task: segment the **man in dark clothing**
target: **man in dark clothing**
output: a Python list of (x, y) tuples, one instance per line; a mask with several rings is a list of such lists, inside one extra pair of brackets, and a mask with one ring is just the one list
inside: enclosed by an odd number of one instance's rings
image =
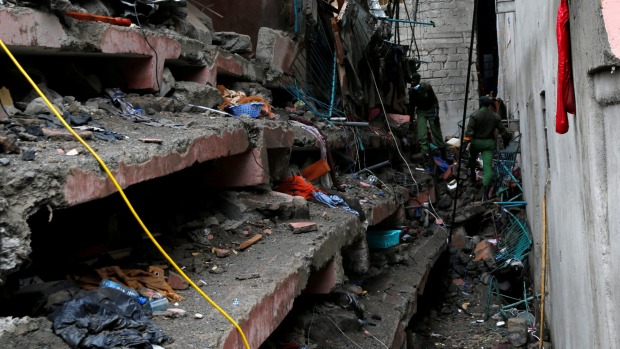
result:
[(496, 148), (495, 139), (495, 130), (497, 130), (502, 137), (505, 147), (510, 140), (510, 134), (501, 121), (500, 116), (488, 108), (493, 104), (493, 99), (483, 95), (480, 99), (481, 108), (470, 116), (465, 135), (471, 139), (470, 148), (469, 167), (473, 182), (476, 180), (475, 166), (478, 155), (481, 154), (483, 162), (483, 169), (484, 173), (483, 180), (483, 200), (488, 199), (492, 177), (492, 164), (493, 152)]
[(439, 148), (442, 158), (446, 159), (445, 144), (441, 130), (439, 116), (439, 109), (438, 100), (430, 83), (420, 83), (421, 76), (417, 73), (413, 73), (411, 79), (411, 86), (409, 90), (409, 102), (408, 113), (412, 118), (417, 114), (417, 133), (418, 141), (421, 151), (429, 162), (430, 160), (429, 148), (427, 136), (429, 124), (434, 144)]

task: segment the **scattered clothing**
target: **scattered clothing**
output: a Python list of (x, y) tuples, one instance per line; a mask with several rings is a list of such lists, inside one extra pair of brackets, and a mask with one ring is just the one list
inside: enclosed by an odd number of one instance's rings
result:
[(96, 270), (98, 277), (93, 276), (75, 277), (75, 281), (79, 282), (83, 289), (93, 289), (98, 288), (101, 280), (107, 279), (118, 282), (138, 291), (144, 287), (155, 291), (163, 295), (171, 302), (176, 302), (185, 299), (175, 292), (166, 281), (163, 269), (155, 266), (149, 266), (147, 271), (136, 269), (126, 270), (116, 266), (101, 268)]
[(290, 120), (289, 123), (294, 126), (300, 127), (317, 139), (320, 145), (320, 152), (322, 160), (327, 160), (327, 150), (326, 141), (317, 128), (309, 125), (306, 125), (298, 121)]
[(336, 195), (331, 195), (325, 194), (321, 192), (315, 191), (313, 194), (315, 200), (319, 202), (323, 203), (330, 207), (334, 208), (335, 207), (339, 207), (346, 211), (354, 214), (359, 215), (357, 211), (349, 207), (349, 205), (340, 197)]
[(359, 215), (359, 212), (350, 208), (348, 204), (340, 197), (336, 195), (329, 195), (317, 188), (316, 188), (308, 181), (301, 176), (295, 175), (285, 179), (284, 182), (277, 186), (274, 190), (295, 196), (301, 196), (307, 199), (313, 199), (326, 205), (333, 208), (338, 206), (348, 212)]
[(315, 189), (313, 185), (302, 177), (295, 174), (294, 176), (286, 178), (283, 182), (276, 187), (275, 190), (281, 192), (294, 196), (300, 196), (306, 199), (310, 199), (314, 197), (313, 192), (319, 189)]

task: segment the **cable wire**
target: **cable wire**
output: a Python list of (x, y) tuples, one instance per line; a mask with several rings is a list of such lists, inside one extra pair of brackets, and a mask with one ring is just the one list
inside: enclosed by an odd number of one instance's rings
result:
[(474, 38), (478, 8), (478, 0), (474, 0), (474, 6), (472, 20), (472, 24), (470, 36), (470, 42), (468, 58), (468, 65), (467, 76), (464, 100), (463, 115), (462, 121), (463, 127), (463, 131), (461, 132), (459, 153), (458, 160), (459, 158), (457, 169), (456, 182), (457, 186), (454, 201), (451, 226), (450, 232), (448, 238), (448, 242), (451, 241), (456, 213), (457, 204), (459, 193), (462, 189), (460, 185), (460, 176), (462, 164), (462, 158), (464, 151), (463, 147), (465, 132), (465, 123), (467, 116), (467, 111), (468, 97), (470, 82), (473, 50)]
[(388, 349), (390, 348), (383, 342), (375, 336), (370, 332), (364, 328), (363, 329), (364, 331), (373, 338), (377, 341), (384, 347)]
[(404, 162), (407, 168), (416, 188), (416, 194), (420, 194), (419, 189), (417, 182), (414, 177), (411, 169), (408, 162), (402, 154), (398, 145), (398, 142), (391, 128), (384, 105), (373, 71), (369, 61), (366, 56), (366, 61), (368, 65), (373, 81), (382, 109), (389, 131), (393, 139), (398, 153), (401, 158)]
[(53, 105), (34, 82), (16, 59), (2, 40), (0, 38), (0, 45), (19, 70), (45, 102), (50, 109), (69, 132), (88, 150), (101, 166), (117, 189), (129, 209), (137, 221), (149, 238), (164, 257), (183, 278), (204, 298), (230, 322), (231, 322), (238, 331), (242, 338), (246, 348), (250, 349), (250, 346), (244, 333), (240, 326), (200, 288), (193, 282), (177, 264), (164, 250), (143, 222), (128, 199), (125, 193), (112, 173), (105, 163), (90, 145), (74, 131), (69, 124), (64, 119)]
[(352, 343), (358, 348), (363, 349), (365, 348), (363, 348), (354, 341), (350, 337), (346, 335), (346, 333), (342, 331), (338, 325), (325, 313), (323, 312), (322, 314), (326, 316), (341, 333), (342, 334)]
[(158, 91), (161, 91), (161, 86), (160, 86), (158, 73), (159, 67), (158, 53), (150, 43), (147, 38), (145, 31), (140, 22), (139, 17), (137, 10), (137, 2), (133, 4), (133, 5), (137, 23), (143, 35), (144, 39), (147, 44), (155, 54), (155, 74)]

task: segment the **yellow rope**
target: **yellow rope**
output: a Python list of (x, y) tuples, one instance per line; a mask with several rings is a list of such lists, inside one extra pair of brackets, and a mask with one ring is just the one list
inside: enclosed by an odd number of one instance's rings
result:
[(543, 332), (544, 328), (544, 324), (545, 288), (545, 282), (546, 260), (547, 239), (546, 208), (546, 192), (543, 197), (542, 208), (542, 253), (541, 288), (541, 305), (540, 326), (540, 330), (539, 349), (543, 349), (543, 340), (544, 336)]
[(233, 324), (240, 334), (247, 349), (251, 348), (244, 333), (240, 326), (201, 289), (194, 283), (164, 250), (153, 236), (134, 209), (118, 182), (102, 159), (98, 155), (70, 126), (61, 116), (54, 106), (50, 102), (22, 67), (1, 39), (0, 40), (0, 45), (24, 76), (29, 82), (68, 131), (91, 153), (107, 174), (117, 189), (131, 212), (139, 224), (153, 243), (164, 257), (185, 280), (204, 298), (228, 320)]

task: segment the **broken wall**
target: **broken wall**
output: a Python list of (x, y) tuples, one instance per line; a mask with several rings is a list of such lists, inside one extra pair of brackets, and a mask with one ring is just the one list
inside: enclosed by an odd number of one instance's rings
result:
[[(243, 1), (217, 1), (195, 0), (191, 3), (196, 3), (198, 8), (201, 9), (210, 16), (213, 22), (213, 29), (217, 32), (234, 32), (249, 35), (254, 49), (255, 49), (258, 38), (258, 33), (260, 28), (265, 27), (282, 30), (291, 29), (294, 25), (295, 18), (294, 9), (294, 2), (299, 8), (302, 0), (295, 1), (291, 0), (279, 1), (272, 0), (262, 1), (249, 0)], [(298, 12), (298, 19), (304, 14)]]
[(620, 188), (613, 182), (620, 168), (620, 142), (613, 132), (619, 128), (618, 119), (620, 88), (620, 78), (612, 68), (618, 65), (618, 58), (610, 46), (604, 9), (615, 6), (608, 1), (571, 0), (570, 5), (571, 40), (578, 115), (569, 117), (570, 130), (564, 135), (555, 134), (557, 59), (556, 25), (559, 0), (547, 2), (524, 0), (515, 2), (515, 13), (498, 14), (498, 37), (501, 63), (500, 74), (500, 90), (507, 101), (508, 112), (521, 120), (522, 144), (522, 173), (531, 174), (523, 177), (524, 197), (528, 201), (527, 212), (536, 245), (530, 256), (537, 286), (540, 287), (542, 214), (542, 195), (547, 194), (548, 265), (546, 309), (555, 348), (619, 348), (618, 315), (612, 310), (620, 306), (620, 279), (614, 275), (614, 264), (620, 256), (618, 202)]
[[(439, 101), (441, 124), (444, 135), (454, 134), (458, 132), (458, 124), (462, 119), (466, 82), (468, 58), (473, 9), (473, 1), (440, 0), (434, 1), (420, 1), (418, 4), (417, 21), (426, 22), (433, 21), (436, 26), (422, 25), (416, 25), (414, 31), (415, 37), (420, 55), (420, 60), (427, 63), (422, 63), (419, 70), (423, 80), (429, 82), (433, 87)], [(474, 47), (468, 106), (468, 114), (478, 109), (478, 84), (477, 69), (475, 62), (477, 56), (476, 49), (476, 38), (474, 38)], [(402, 44), (411, 45), (411, 35), (410, 25), (400, 24)], [(407, 9), (413, 14), (417, 1), (405, 0)], [(405, 5), (401, 5), (400, 13), (405, 15)], [(415, 45), (410, 46), (415, 50)]]

